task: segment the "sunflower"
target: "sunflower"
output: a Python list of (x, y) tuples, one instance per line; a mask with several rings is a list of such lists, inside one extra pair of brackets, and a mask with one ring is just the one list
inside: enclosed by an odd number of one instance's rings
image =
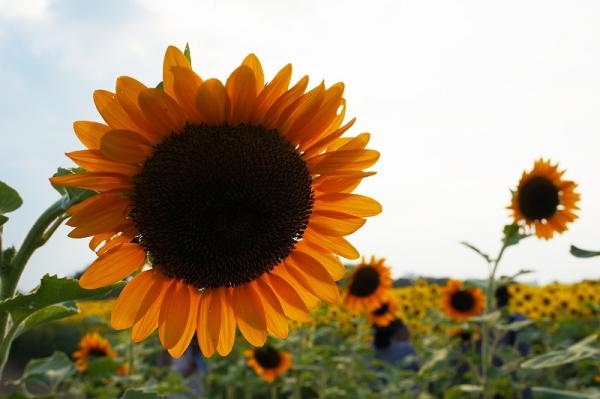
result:
[(479, 288), (463, 288), (462, 282), (455, 280), (449, 280), (443, 291), (441, 304), (440, 307), (448, 316), (456, 320), (461, 321), (481, 313), (484, 308), (484, 296), (483, 291)]
[(507, 208), (512, 210), (515, 223), (522, 221), (529, 227), (535, 227), (535, 233), (539, 238), (550, 239), (555, 232), (561, 233), (567, 230), (567, 224), (574, 221), (577, 217), (574, 211), (579, 209), (576, 205), (580, 198), (579, 194), (575, 192), (577, 185), (572, 181), (562, 179), (564, 171), (558, 171), (558, 164), (553, 165), (548, 161), (540, 159), (534, 163), (533, 171), (523, 173), (516, 191), (512, 191), (512, 204)]
[[(73, 353), (73, 356), (75, 360), (75, 364), (82, 373), (88, 369), (88, 359), (93, 358), (101, 358), (106, 357), (115, 359), (117, 357), (117, 353), (111, 349), (110, 343), (97, 332), (93, 332), (87, 334), (82, 337), (78, 345), (78, 350)], [(129, 368), (127, 363), (117, 367), (116, 374), (123, 375), (127, 374)]]
[(292, 358), (290, 352), (281, 351), (269, 345), (265, 345), (264, 347), (245, 351), (245, 354), (248, 360), (248, 366), (253, 368), (257, 374), (267, 382), (272, 382), (276, 377), (289, 369), (292, 365)]
[(392, 296), (388, 296), (388, 298), (377, 308), (369, 312), (368, 316), (371, 323), (376, 326), (383, 327), (388, 326), (392, 321), (396, 319), (396, 314), (397, 302)]
[(245, 339), (254, 346), (263, 346), (268, 332), (281, 339), (288, 335), (288, 318), (304, 321), (319, 299), (335, 304), (340, 296), (335, 281), (343, 277), (345, 268), (336, 255), (351, 259), (359, 258), (357, 250), (343, 237), (357, 231), (368, 217), (382, 212), (378, 201), (352, 192), (364, 178), (375, 173), (363, 171), (377, 161), (380, 153), (365, 148), (371, 136), (367, 132), (354, 137), (340, 137), (354, 124), (354, 118), (342, 126), (345, 115), (344, 85), (339, 82), (327, 88), (322, 83), (308, 92), (306, 75), (289, 89), (292, 66), (284, 66), (267, 85), (257, 56), (249, 54), (223, 84), (217, 79), (202, 80), (191, 68), (190, 60), (177, 48), (170, 46), (164, 59), (162, 88), (148, 88), (131, 77), (119, 77), (116, 83), (116, 94), (102, 90), (94, 92), (94, 102), (105, 123), (75, 121), (74, 131), (87, 149), (66, 154), (86, 171), (50, 179), (55, 185), (93, 190), (99, 194), (69, 209), (72, 238), (91, 237), (90, 246), (99, 256), (80, 278), (80, 286), (89, 289), (108, 286), (138, 272), (122, 291), (112, 312), (111, 322), (114, 329), (132, 328), (133, 341), (145, 340), (156, 328), (162, 345), (176, 358), (185, 352), (195, 333), (204, 356), (230, 353), (238, 327)]
[(373, 255), (368, 263), (363, 256), (362, 262), (352, 271), (345, 289), (344, 302), (346, 306), (352, 310), (360, 311), (364, 310), (369, 311), (373, 310), (381, 306), (386, 299), (392, 283), (389, 267), (384, 265), (384, 259), (376, 259)]

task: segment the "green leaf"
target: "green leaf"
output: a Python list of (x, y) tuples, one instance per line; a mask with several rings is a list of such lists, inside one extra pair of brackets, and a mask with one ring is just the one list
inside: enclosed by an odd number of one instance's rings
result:
[(524, 234), (520, 232), (520, 228), (518, 224), (514, 223), (509, 225), (505, 225), (503, 229), (503, 241), (506, 246), (512, 246), (518, 244), (521, 240), (530, 236), (529, 234)]
[(3, 215), (0, 215), (0, 226), (4, 225), (9, 219), (9, 218)]
[(19, 332), (22, 333), (38, 325), (52, 321), (61, 319), (79, 313), (79, 310), (77, 306), (74, 302), (67, 302), (63, 304), (52, 305), (41, 309), (35, 312), (30, 316), (25, 319), (22, 330)]
[(76, 371), (75, 367), (65, 353), (61, 352), (56, 352), (51, 356), (46, 358), (36, 359), (29, 361), (21, 378), (17, 383), (24, 384), (35, 384), (53, 392), (61, 382), (75, 373)]
[[(473, 394), (479, 394), (484, 391), (481, 386), (476, 385), (462, 384), (463, 385), (454, 386), (444, 394), (444, 399), (459, 399), (465, 397), (464, 393)], [(479, 396), (472, 396), (474, 397), (480, 397)]]
[(558, 366), (591, 358), (600, 359), (600, 350), (587, 345), (597, 340), (596, 334), (593, 334), (563, 350), (552, 351), (532, 358), (521, 364), (521, 368), (535, 369), (539, 369)]
[(189, 43), (186, 43), (185, 49), (184, 52), (185, 57), (187, 58), (191, 65), (192, 60), (191, 58), (191, 54), (190, 50)]
[(155, 87), (158, 89), (162, 91), (164, 91), (164, 85), (162, 81)]
[(518, 331), (534, 323), (533, 322), (532, 320), (520, 320), (522, 321), (517, 321), (507, 324), (498, 324), (494, 327), (501, 331)]
[(0, 181), (0, 214), (3, 214), (11, 212), (17, 209), (21, 206), (23, 202), (18, 192), (11, 187), (4, 183), (5, 182)]
[(128, 389), (124, 394), (121, 399), (161, 399), (165, 397), (163, 396), (153, 392), (149, 392), (142, 389)]
[[(53, 187), (61, 194), (70, 205), (64, 207), (76, 204), (83, 201), (88, 198), (95, 196), (96, 192), (89, 190), (71, 187), (66, 187), (58, 186), (53, 184)], [(63, 176), (85, 172), (85, 169), (81, 168), (60, 168), (60, 166), (54, 176)]]
[(573, 245), (571, 245), (570, 249), (570, 253), (574, 256), (580, 258), (588, 258), (598, 256), (600, 256), (600, 251), (595, 251), (585, 250), (577, 247)]
[(570, 399), (568, 398), (577, 399), (596, 399), (599, 397), (596, 395), (592, 395), (578, 392), (561, 390), (551, 388), (541, 387), (532, 387), (532, 391), (534, 394), (534, 398), (539, 399)]
[(105, 294), (122, 285), (122, 283), (109, 287), (87, 290), (80, 287), (78, 280), (70, 278), (59, 278), (55, 275), (51, 276), (47, 274), (42, 278), (40, 285), (27, 295), (19, 294), (12, 298), (0, 301), (0, 312), (7, 311), (10, 313), (14, 323), (19, 324), (34, 313), (49, 306), (68, 301), (98, 297)]
[(103, 357), (99, 358), (88, 358), (88, 368), (86, 371), (86, 376), (96, 378), (109, 375), (113, 373), (116, 369), (122, 365), (122, 362), (120, 362), (115, 359), (108, 357)]
[(478, 248), (471, 244), (463, 241), (464, 242), (460, 242), (460, 244), (472, 250), (478, 254), (482, 257), (489, 263), (493, 262), (492, 261), (489, 255), (483, 252)]

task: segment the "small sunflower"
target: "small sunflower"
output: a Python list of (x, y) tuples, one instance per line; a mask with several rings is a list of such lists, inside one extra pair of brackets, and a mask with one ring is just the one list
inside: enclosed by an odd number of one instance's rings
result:
[(267, 382), (272, 382), (276, 377), (289, 369), (292, 365), (292, 358), (290, 352), (281, 351), (269, 345), (265, 345), (264, 347), (245, 351), (245, 354), (248, 360), (248, 366), (254, 369), (257, 374)]
[(479, 288), (463, 288), (462, 282), (455, 280), (449, 280), (442, 294), (441, 309), (450, 317), (456, 320), (461, 321), (481, 313), (484, 308), (484, 292)]
[(523, 172), (519, 185), (512, 195), (512, 203), (508, 208), (512, 210), (515, 223), (523, 221), (525, 225), (535, 228), (535, 233), (539, 238), (550, 239), (556, 233), (561, 233), (567, 230), (567, 224), (574, 221), (578, 216), (573, 212), (579, 209), (576, 205), (580, 198), (579, 194), (575, 192), (577, 185), (572, 181), (562, 179), (564, 171), (558, 171), (558, 164), (553, 165), (548, 161), (539, 158), (530, 172)]
[[(101, 358), (106, 357), (113, 358), (117, 358), (117, 353), (111, 349), (110, 343), (97, 332), (93, 332), (87, 334), (82, 337), (78, 345), (78, 350), (73, 353), (74, 362), (81, 373), (85, 372), (88, 368), (88, 359), (93, 358)], [(128, 364), (123, 364), (116, 370), (117, 374), (123, 375), (128, 373)]]
[(306, 76), (290, 88), (292, 67), (288, 64), (267, 84), (258, 57), (249, 54), (223, 84), (218, 79), (202, 79), (192, 70), (190, 60), (178, 48), (168, 47), (164, 60), (162, 89), (149, 88), (129, 76), (116, 79), (116, 94), (100, 89), (93, 94), (96, 107), (106, 123), (75, 121), (75, 134), (88, 149), (67, 154), (86, 172), (51, 178), (53, 184), (97, 191), (97, 195), (69, 209), (72, 238), (92, 237), (90, 246), (99, 256), (80, 278), (80, 286), (90, 289), (110, 285), (138, 272), (122, 291), (112, 312), (111, 322), (114, 329), (132, 328), (132, 339), (138, 343), (157, 329), (161, 344), (175, 357), (180, 357), (196, 334), (202, 353), (209, 358), (215, 351), (226, 356), (233, 347), (237, 326), (246, 340), (254, 346), (263, 346), (269, 332), (280, 339), (288, 336), (288, 318), (305, 321), (320, 299), (335, 304), (340, 296), (335, 281), (343, 277), (346, 269), (336, 255), (351, 259), (359, 258), (357, 250), (343, 237), (357, 231), (369, 217), (381, 213), (381, 206), (374, 199), (352, 193), (362, 179), (375, 173), (364, 171), (378, 160), (379, 152), (365, 148), (371, 136), (366, 132), (354, 137), (340, 137), (354, 124), (354, 119), (343, 125), (345, 114), (344, 84), (337, 83), (327, 88), (322, 83), (308, 92)]
[(371, 324), (381, 327), (388, 326), (392, 321), (396, 319), (396, 315), (397, 301), (393, 297), (389, 296), (379, 307), (369, 312), (368, 315)]
[(381, 306), (387, 297), (388, 292), (393, 282), (390, 273), (390, 269), (384, 263), (384, 259), (376, 259), (373, 255), (368, 263), (364, 257), (360, 264), (352, 271), (345, 290), (344, 301), (345, 305), (352, 310), (360, 311), (364, 310), (369, 311), (373, 310)]

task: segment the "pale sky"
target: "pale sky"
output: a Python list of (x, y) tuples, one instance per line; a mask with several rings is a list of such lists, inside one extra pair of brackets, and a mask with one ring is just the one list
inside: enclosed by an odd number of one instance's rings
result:
[[(19, 245), (35, 218), (58, 197), (46, 180), (58, 166), (73, 166), (63, 153), (81, 148), (70, 126), (74, 120), (100, 120), (91, 99), (94, 88), (113, 90), (116, 77), (128, 74), (151, 86), (161, 80), (162, 58), (167, 45), (191, 46), (194, 69), (203, 77), (225, 78), (250, 51), (259, 55), (268, 78), (288, 62), (293, 63), (296, 78), (309, 73), (312, 85), (342, 81), (346, 84), (347, 115), (359, 118), (351, 133), (372, 132), (371, 148), (381, 151), (381, 158), (374, 168), (379, 173), (362, 184), (358, 191), (380, 200), (385, 212), (349, 238), (363, 254), (386, 257), (396, 277), (407, 274), (483, 279), (487, 270), (479, 258), (457, 243), (465, 239), (492, 253), (497, 250), (502, 226), (511, 221), (506, 206), (523, 170), (531, 168), (535, 159), (547, 156), (567, 169), (566, 177), (576, 181), (582, 196), (580, 218), (563, 236), (548, 242), (531, 238), (508, 252), (499, 272), (508, 275), (524, 267), (538, 271), (527, 279), (547, 282), (552, 280), (571, 281), (600, 276), (600, 259), (578, 260), (567, 253), (571, 242), (585, 248), (600, 249), (600, 182), (597, 177), (600, 170), (600, 2), (596, 1), (344, 1), (254, 0), (156, 1), (0, 0), (0, 79), (5, 94), (0, 97), (0, 179), (15, 187), (24, 198), (24, 206), (13, 214), (5, 229), (5, 242)], [(44, 273), (67, 275), (81, 269), (94, 258), (85, 241), (67, 238), (68, 228), (61, 228), (47, 245), (35, 254), (23, 276), (21, 289), (33, 288)]]

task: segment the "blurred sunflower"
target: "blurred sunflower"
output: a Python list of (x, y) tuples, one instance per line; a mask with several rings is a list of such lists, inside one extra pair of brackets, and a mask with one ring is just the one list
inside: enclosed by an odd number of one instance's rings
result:
[(396, 314), (397, 302), (392, 296), (388, 296), (388, 298), (377, 308), (369, 312), (368, 315), (371, 324), (381, 327), (388, 326), (392, 321), (396, 319)]
[(463, 282), (456, 280), (449, 280), (442, 294), (442, 300), (440, 306), (443, 311), (450, 317), (456, 320), (461, 321), (481, 313), (484, 308), (484, 301), (485, 299), (483, 291), (479, 288), (463, 288)]
[(579, 194), (575, 192), (577, 185), (572, 181), (562, 179), (564, 171), (558, 171), (558, 164), (553, 165), (549, 162), (539, 158), (530, 172), (523, 172), (521, 179), (516, 190), (512, 194), (512, 204), (507, 208), (512, 210), (515, 223), (522, 221), (527, 225), (535, 227), (535, 233), (539, 238), (550, 239), (555, 233), (561, 233), (567, 230), (567, 224), (574, 221), (577, 217), (574, 211), (579, 209), (576, 205), (580, 198)]
[(257, 374), (267, 382), (272, 382), (276, 377), (289, 369), (292, 365), (292, 358), (290, 352), (281, 351), (269, 345), (265, 345), (264, 347), (245, 351), (245, 354), (248, 360), (248, 366), (254, 369)]
[[(93, 358), (101, 358), (106, 357), (113, 358), (117, 358), (117, 353), (111, 349), (110, 343), (97, 332), (93, 332), (87, 334), (82, 337), (78, 345), (78, 350), (73, 353), (74, 362), (81, 373), (86, 372), (89, 366), (88, 359)], [(117, 369), (116, 373), (120, 375), (128, 374), (128, 365), (124, 364)]]
[(112, 313), (112, 326), (117, 329), (132, 328), (132, 339), (138, 343), (157, 329), (161, 344), (176, 358), (182, 354), (196, 333), (203, 354), (209, 358), (215, 351), (224, 356), (232, 350), (237, 326), (246, 340), (254, 346), (263, 346), (268, 332), (281, 339), (288, 335), (288, 319), (307, 320), (307, 313), (320, 299), (334, 304), (340, 296), (335, 281), (343, 277), (346, 270), (335, 254), (353, 260), (360, 255), (344, 237), (359, 229), (368, 217), (382, 212), (378, 201), (352, 193), (362, 179), (375, 173), (362, 171), (375, 163), (380, 153), (365, 148), (371, 136), (367, 133), (347, 138), (340, 137), (353, 125), (354, 119), (342, 126), (345, 115), (344, 85), (338, 82), (328, 88), (322, 83), (307, 93), (308, 76), (289, 88), (293, 68), (288, 64), (266, 85), (258, 57), (249, 54), (223, 85), (218, 79), (202, 80), (191, 68), (190, 59), (172, 45), (164, 57), (162, 89), (148, 88), (131, 77), (120, 77), (116, 83), (116, 94), (98, 89), (94, 94), (95, 105), (106, 123), (76, 121), (73, 130), (88, 150), (69, 152), (68, 156), (87, 171), (50, 179), (56, 185), (94, 190), (99, 194), (69, 209), (71, 237), (93, 237), (89, 245), (99, 256), (79, 279), (82, 288), (106, 287), (136, 272), (149, 263), (152, 268), (136, 275), (124, 288)]
[(359, 311), (364, 310), (371, 311), (381, 306), (386, 298), (389, 290), (392, 284), (392, 279), (390, 273), (390, 269), (384, 265), (384, 259), (376, 259), (373, 255), (368, 263), (363, 256), (362, 262), (356, 267), (352, 271), (346, 286), (344, 298), (344, 303), (349, 309)]

